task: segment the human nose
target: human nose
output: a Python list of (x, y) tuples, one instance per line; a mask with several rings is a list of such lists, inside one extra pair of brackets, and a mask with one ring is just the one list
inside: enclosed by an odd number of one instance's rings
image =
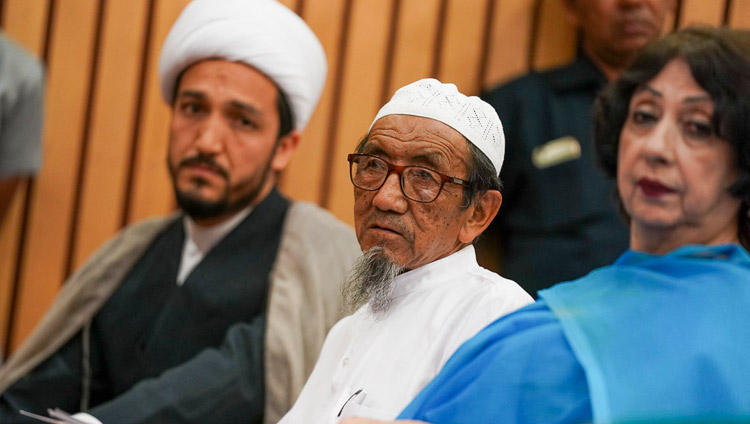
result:
[(375, 194), (373, 201), (374, 206), (383, 211), (393, 211), (399, 213), (404, 213), (408, 207), (408, 202), (402, 191), (400, 181), (400, 175), (395, 172), (392, 172), (387, 176), (385, 181)]
[(655, 164), (667, 164), (672, 162), (674, 155), (675, 142), (679, 136), (679, 132), (675, 125), (670, 124), (663, 120), (644, 140), (644, 144), (643, 153), (648, 163)]
[(225, 128), (219, 117), (209, 116), (200, 126), (196, 141), (196, 147), (201, 153), (208, 154), (214, 154), (218, 153), (222, 150), (225, 136)]

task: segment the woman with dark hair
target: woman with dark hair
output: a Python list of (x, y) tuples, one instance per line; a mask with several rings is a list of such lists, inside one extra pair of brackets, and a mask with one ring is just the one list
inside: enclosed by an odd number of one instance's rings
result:
[[(632, 98), (646, 87), (646, 83), (654, 78), (669, 64), (681, 61), (689, 68), (690, 75), (701, 88), (706, 91), (713, 103), (713, 113), (706, 122), (686, 121), (687, 131), (710, 131), (710, 135), (727, 143), (736, 162), (737, 174), (729, 191), (740, 203), (740, 209), (737, 215), (737, 238), (746, 249), (750, 250), (750, 166), (750, 34), (746, 31), (705, 28), (688, 28), (647, 46), (627, 71), (600, 95), (595, 108), (595, 144), (600, 164), (609, 177), (616, 177), (618, 169), (618, 151), (622, 130), (626, 126), (629, 114), (636, 113), (638, 118), (649, 117), (631, 109)], [(630, 214), (624, 210), (626, 219), (630, 219)]]
[[(679, 31), (647, 47), (620, 79), (602, 93), (597, 106), (596, 139), (598, 153), (607, 173), (616, 177), (619, 197), (631, 229), (630, 249), (611, 266), (598, 269), (583, 278), (541, 291), (539, 301), (495, 321), (457, 351), (434, 380), (417, 397), (399, 417), (437, 423), (702, 422), (749, 422), (750, 416), (750, 270), (748, 211), (750, 200), (750, 33), (735, 30), (702, 28)], [(367, 420), (349, 420), (347, 424), (372, 422)]]

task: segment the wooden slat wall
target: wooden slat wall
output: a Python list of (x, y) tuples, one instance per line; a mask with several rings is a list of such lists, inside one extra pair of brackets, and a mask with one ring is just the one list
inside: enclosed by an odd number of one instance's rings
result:
[[(4, 31), (47, 64), (44, 167), (40, 174), (17, 194), (8, 217), (0, 228), (0, 341), (8, 352), (24, 339), (53, 300), (64, 279), (122, 226), (145, 217), (170, 213), (175, 208), (165, 164), (169, 112), (160, 95), (156, 71), (160, 47), (174, 19), (189, 0), (0, 0), (0, 16)], [(528, 70), (553, 66), (569, 60), (575, 53), (577, 34), (566, 22), (560, 0), (282, 0), (306, 20), (319, 37), (328, 55), (329, 71), (321, 102), (304, 134), (300, 150), (281, 179), (282, 190), (292, 197), (320, 204), (351, 224), (352, 192), (344, 159), (367, 129), (376, 111), (399, 86), (423, 77), (435, 77), (455, 83), (462, 91), (473, 94)], [(670, 19), (667, 29), (694, 23), (750, 28), (750, 0), (678, 0), (678, 15)]]

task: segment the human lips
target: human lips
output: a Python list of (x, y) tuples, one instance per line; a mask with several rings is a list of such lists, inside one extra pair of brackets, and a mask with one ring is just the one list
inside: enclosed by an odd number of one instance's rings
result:
[(212, 160), (199, 157), (194, 157), (183, 160), (179, 165), (179, 168), (187, 170), (192, 173), (207, 176), (214, 176), (218, 175), (228, 180), (228, 172)]
[(400, 236), (403, 234), (399, 230), (391, 226), (385, 224), (381, 225), (380, 225), (375, 224), (368, 227), (369, 229), (374, 231), (377, 233), (381, 233), (387, 235), (391, 234)]
[(622, 35), (633, 36), (655, 33), (655, 28), (651, 21), (642, 17), (627, 17), (620, 20), (618, 26)]
[(411, 240), (410, 233), (404, 225), (392, 219), (375, 219), (366, 225), (366, 230), (371, 232), (378, 237), (385, 238), (403, 238), (407, 240)]
[(659, 197), (676, 192), (677, 191), (655, 180), (643, 178), (637, 181), (638, 186), (646, 197)]

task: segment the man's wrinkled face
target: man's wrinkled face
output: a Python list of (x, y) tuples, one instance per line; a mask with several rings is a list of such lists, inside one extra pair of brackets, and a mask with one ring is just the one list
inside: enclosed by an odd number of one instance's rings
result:
[(279, 128), (279, 119), (277, 105), (277, 88), (272, 81), (256, 70), (244, 64), (222, 60), (205, 60), (189, 67), (181, 76), (173, 105), (168, 160), (169, 168), (180, 207), (197, 221), (212, 222), (221, 220), (232, 213), (265, 197), (274, 183), (272, 162), (275, 154)]
[[(459, 240), (459, 232), (472, 212), (461, 207), (465, 203), (461, 186), (446, 183), (438, 197), (431, 203), (421, 203), (408, 199), (402, 192), (398, 175), (392, 172), (378, 191), (368, 191), (354, 188), (355, 200), (354, 211), (355, 227), (362, 250), (367, 251), (376, 246), (383, 246), (383, 253), (392, 261), (408, 270), (417, 268), (451, 254), (466, 245)], [(469, 155), (466, 139), (459, 133), (444, 123), (432, 119), (407, 115), (388, 115), (375, 122), (361, 152), (377, 156), (395, 165), (417, 165), (429, 168), (457, 178), (467, 179)]]

